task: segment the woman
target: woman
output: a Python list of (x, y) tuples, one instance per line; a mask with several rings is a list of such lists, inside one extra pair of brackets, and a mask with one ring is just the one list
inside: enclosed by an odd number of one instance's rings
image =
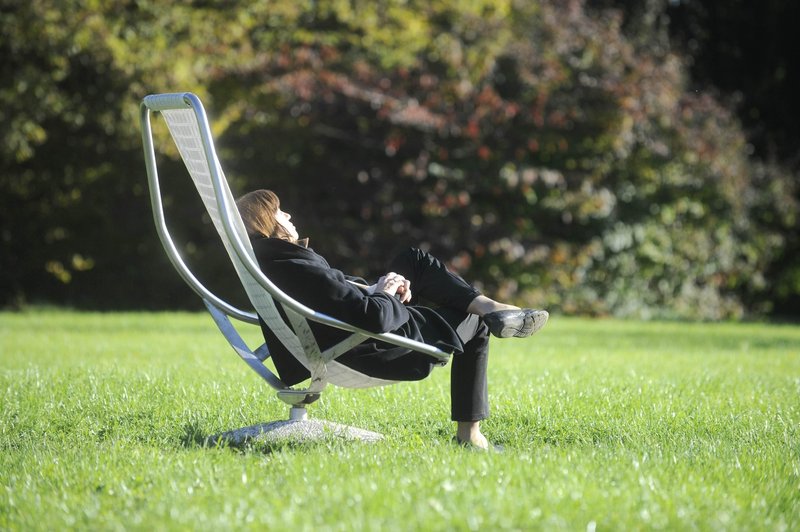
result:
[[(256, 190), (245, 195), (236, 201), (260, 267), (271, 280), (291, 297), (318, 311), (368, 331), (378, 333), (389, 332), (433, 345), (454, 353), (451, 374), (451, 417), (457, 424), (457, 442), (485, 450), (490, 447), (480, 428), (480, 421), (488, 417), (487, 373), (489, 334), (502, 338), (530, 336), (544, 326), (548, 318), (547, 311), (520, 308), (492, 300), (451, 272), (432, 255), (417, 249), (410, 249), (396, 257), (389, 265), (389, 272), (369, 287), (363, 279), (346, 276), (338, 270), (331, 268), (325, 259), (307, 247), (307, 240), (300, 240), (290, 215), (281, 210), (278, 196), (267, 190)], [(427, 355), (374, 340), (368, 340), (339, 357), (336, 361), (370, 376), (393, 380), (419, 380), (429, 375), (437, 361)], [(295, 359), (262, 321), (262, 329), (278, 373), (285, 383), (294, 385), (309, 377), (308, 371)], [(312, 322), (310, 326), (322, 351), (344, 339), (350, 333)]]

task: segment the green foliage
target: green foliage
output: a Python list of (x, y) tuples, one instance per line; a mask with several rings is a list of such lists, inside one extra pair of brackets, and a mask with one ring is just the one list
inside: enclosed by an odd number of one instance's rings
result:
[[(769, 311), (773, 292), (795, 293), (792, 270), (771, 277), (797, 222), (794, 186), (786, 171), (750, 159), (739, 123), (712, 95), (687, 92), (682, 58), (670, 52), (659, 35), (627, 40), (613, 11), (588, 15), (580, 3), (495, 1), (393, 1), (243, 2), (235, 9), (218, 3), (142, 2), (110, 5), (75, 0), (57, 7), (36, 1), (2, 10), (2, 53), (11, 58), (0, 83), (5, 123), (0, 163), (3, 225), (0, 288), (6, 304), (39, 298), (94, 307), (160, 307), (193, 300), (166, 264), (148, 217), (136, 104), (147, 93), (190, 90), (199, 94), (209, 110), (224, 168), (238, 193), (257, 187), (274, 188), (316, 248), (342, 269), (373, 276), (396, 247), (421, 244), (449, 261), (453, 268), (504, 299), (571, 312), (715, 319)], [(235, 291), (225, 261), (189, 196), (173, 147), (165, 148), (165, 191), (174, 231), (185, 239), (185, 256), (224, 293)], [(163, 129), (157, 129), (160, 144), (168, 146)]]
[[(328, 389), (310, 415), (383, 432), (387, 440), (374, 446), (333, 442), (310, 446), (284, 446), (265, 454), (258, 446), (242, 451), (201, 447), (210, 434), (286, 417), (286, 407), (230, 350), (207, 316), (184, 314), (102, 314), (51, 312), (0, 313), (0, 527), (5, 530), (122, 529), (184, 530), (188, 528), (298, 530), (470, 530), (682, 529), (793, 530), (800, 524), (799, 483), (800, 410), (797, 404), (800, 342), (800, 328), (738, 323), (694, 324), (553, 318), (547, 328), (529, 340), (493, 341), (490, 374), (491, 418), (482, 426), (489, 438), (506, 446), (505, 454), (489, 455), (464, 451), (450, 442), (455, 427), (449, 420), (449, 370), (437, 370), (428, 380), (366, 390)], [(246, 339), (259, 339), (259, 330), (244, 330)]]

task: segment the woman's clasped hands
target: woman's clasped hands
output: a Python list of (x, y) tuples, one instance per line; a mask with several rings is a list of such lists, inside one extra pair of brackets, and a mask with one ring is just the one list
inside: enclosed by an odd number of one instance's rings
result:
[(371, 293), (377, 291), (381, 291), (391, 296), (397, 297), (401, 303), (408, 303), (411, 299), (411, 282), (404, 277), (394, 272), (390, 272), (379, 278), (376, 284), (371, 287)]

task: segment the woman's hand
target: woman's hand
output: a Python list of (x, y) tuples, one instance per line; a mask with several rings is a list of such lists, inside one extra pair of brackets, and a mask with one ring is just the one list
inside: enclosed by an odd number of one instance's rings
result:
[(390, 272), (378, 279), (373, 291), (381, 291), (391, 296), (397, 295), (401, 303), (406, 303), (410, 301), (412, 296), (410, 287), (411, 283), (401, 275), (393, 272)]

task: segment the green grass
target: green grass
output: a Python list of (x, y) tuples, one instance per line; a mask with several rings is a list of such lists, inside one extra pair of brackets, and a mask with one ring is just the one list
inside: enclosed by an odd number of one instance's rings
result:
[(684, 324), (554, 318), (543, 332), (531, 339), (493, 342), (489, 385), (494, 414), (484, 425), (486, 435), (507, 447), (504, 454), (471, 453), (453, 445), (449, 408), (449, 369), (438, 370), (426, 381), (358, 391), (329, 388), (310, 415), (382, 432), (388, 437), (377, 445), (336, 442), (265, 449), (204, 448), (200, 442), (209, 434), (286, 417), (287, 410), (226, 345), (208, 317), (200, 314), (95, 314), (43, 311), (0, 316), (0, 530), (116, 529), (427, 530), (565, 529), (570, 530), (797, 530), (800, 526), (800, 327), (757, 324)]

